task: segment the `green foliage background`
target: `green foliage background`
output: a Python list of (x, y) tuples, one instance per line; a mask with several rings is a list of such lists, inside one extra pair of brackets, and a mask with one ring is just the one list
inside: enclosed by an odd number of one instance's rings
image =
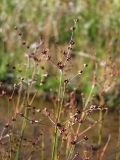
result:
[[(120, 0), (112, 0), (108, 1), (100, 0), (76, 0), (72, 1), (66, 0), (40, 0), (42, 1), (36, 0), (20, 0), (1, 0), (0, 3), (0, 79), (3, 80), (9, 78), (9, 77), (14, 79), (15, 72), (11, 71), (5, 66), (8, 64), (16, 65), (24, 61), (24, 57), (25, 51), (21, 46), (19, 40), (16, 35), (14, 28), (14, 26), (18, 26), (22, 31), (25, 39), (30, 45), (37, 41), (39, 37), (42, 37), (48, 47), (53, 49), (53, 53), (60, 52), (57, 50), (56, 52), (56, 46), (58, 48), (66, 46), (69, 40), (70, 36), (69, 30), (72, 24), (74, 18), (79, 18), (79, 23), (77, 29), (74, 36), (76, 44), (74, 50), (75, 55), (80, 56), (79, 53), (82, 52), (86, 53), (91, 56), (95, 55), (101, 60), (106, 59), (111, 55), (116, 61), (119, 65), (120, 37)], [(85, 86), (86, 93), (89, 90), (89, 84), (91, 79), (92, 73), (91, 71), (93, 68), (92, 60), (83, 56), (76, 63), (77, 66), (87, 62), (89, 66), (82, 81)], [(48, 89), (50, 86), (50, 84), (55, 80), (49, 80)], [(57, 82), (52, 84), (56, 86)]]

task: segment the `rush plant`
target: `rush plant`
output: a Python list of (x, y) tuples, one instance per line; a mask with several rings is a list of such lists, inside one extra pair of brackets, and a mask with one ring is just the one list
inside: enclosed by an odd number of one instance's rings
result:
[[(94, 62), (93, 75), (89, 93), (86, 97), (79, 88), (75, 89), (71, 89), (71, 84), (76, 78), (79, 79), (84, 76), (85, 71), (86, 71), (89, 64), (83, 64), (81, 68), (72, 77), (71, 71), (66, 74), (66, 70), (71, 66), (72, 60), (73, 55), (72, 54), (75, 43), (74, 36), (77, 27), (78, 19), (74, 19), (73, 25), (70, 29), (71, 35), (67, 47), (61, 52), (59, 60), (54, 60), (50, 51), (45, 45), (42, 40), (38, 41), (33, 48), (25, 41), (22, 33), (18, 27), (14, 27), (21, 43), (21, 46), (25, 48), (26, 51), (25, 56), (25, 64), (17, 65), (13, 68), (17, 74), (16, 81), (13, 87), (12, 93), (8, 93), (3, 90), (0, 96), (6, 96), (8, 103), (8, 112), (7, 121), (2, 130), (0, 137), (1, 146), (2, 150), (0, 150), (1, 155), (1, 159), (19, 160), (26, 156), (26, 159), (38, 159), (42, 160), (46, 159), (57, 160), (76, 160), (80, 158), (83, 160), (92, 160), (95, 158), (93, 152), (96, 148), (91, 145), (89, 151), (87, 151), (86, 147), (89, 140), (87, 133), (90, 130), (99, 125), (99, 129), (98, 148), (101, 147), (101, 139), (102, 137), (101, 132), (103, 119), (107, 109), (103, 99), (104, 94), (109, 88), (112, 83), (115, 76), (115, 67), (111, 63), (105, 66), (104, 75), (110, 76), (109, 81), (104, 78), (100, 82), (97, 78), (97, 62)], [(35, 105), (35, 99), (41, 98), (42, 102), (41, 93), (38, 88), (44, 87), (49, 80), (51, 74), (50, 70), (55, 69), (55, 79), (57, 79), (57, 84), (58, 88), (56, 90), (50, 89), (49, 98), (49, 102), (50, 103), (46, 102), (45, 106), (40, 104)], [(109, 144), (110, 139), (110, 135), (104, 147), (99, 153), (98, 160), (103, 160), (106, 150)], [(94, 112), (101, 113), (97, 120), (92, 116)], [(95, 101), (95, 94), (98, 94), (99, 98), (98, 102)], [(48, 150), (45, 150), (45, 147), (48, 142), (49, 144)], [(13, 105), (12, 114), (10, 110), (10, 105)], [(43, 66), (47, 63), (49, 68)], [(6, 140), (6, 143), (3, 141)], [(48, 158), (47, 156), (51, 156)]]

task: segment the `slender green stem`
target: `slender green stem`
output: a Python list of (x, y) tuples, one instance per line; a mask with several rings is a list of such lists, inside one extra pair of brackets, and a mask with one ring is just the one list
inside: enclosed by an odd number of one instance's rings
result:
[(95, 87), (95, 85), (93, 84), (89, 94), (84, 107), (84, 111), (86, 109), (92, 95), (93, 91)]
[(9, 137), (10, 149), (10, 160), (12, 160), (12, 145), (11, 138), (11, 134)]
[[(55, 130), (54, 144), (52, 154), (52, 160), (56, 160), (57, 158), (58, 143), (59, 133), (57, 127), (57, 125), (56, 125)], [(60, 102), (61, 98), (62, 86), (62, 81), (63, 73), (61, 70), (60, 75), (60, 82), (59, 86), (58, 99), (59, 99), (58, 104), (58, 108), (57, 115), (56, 124), (57, 124), (59, 122), (60, 112), (60, 107), (61, 109)]]
[[(117, 147), (120, 148), (120, 110), (119, 113), (119, 122), (118, 126), (119, 126), (118, 136), (118, 140)], [(116, 160), (119, 160), (120, 158), (120, 152), (116, 153)]]
[[(19, 145), (17, 149), (16, 158), (16, 160), (20, 160), (19, 159), (21, 148), (23, 137), (26, 126), (26, 118), (25, 118), (23, 120), (21, 132)], [(24, 113), (25, 117), (28, 115), (27, 114), (27, 110), (25, 108), (25, 115)]]
[(67, 160), (70, 160), (73, 154), (74, 148), (74, 147), (73, 145), (70, 149), (70, 151), (68, 153)]
[(42, 143), (41, 141), (42, 145), (41, 143), (42, 148), (41, 153), (41, 160), (44, 160), (44, 146), (45, 148), (44, 139), (44, 135), (43, 133), (41, 137), (42, 139), (41, 138)]
[(2, 156), (2, 153), (0, 151), (0, 156), (1, 160), (4, 160)]
[[(91, 97), (94, 90), (95, 85), (93, 84), (92, 86), (89, 94), (88, 97), (84, 106), (84, 111), (87, 107)], [(79, 133), (80, 128), (81, 124), (79, 123), (76, 133), (77, 136)], [(85, 112), (83, 112), (81, 116), (81, 117), (83, 120), (85, 116)], [(73, 146), (73, 150), (72, 153), (73, 153), (75, 146)]]
[(60, 75), (60, 82), (59, 86), (58, 99), (58, 104), (57, 117), (57, 123), (59, 120), (60, 108), (61, 98), (62, 92), (61, 94), (62, 90), (62, 82), (63, 72), (61, 70)]
[[(95, 85), (93, 84), (91, 88), (90, 92), (87, 99), (83, 109), (85, 110), (87, 107), (91, 97), (94, 90)], [(77, 133), (76, 131), (77, 135), (78, 135), (80, 128), (81, 124), (79, 122), (79, 125), (77, 129)], [(81, 116), (81, 119), (84, 119), (85, 113), (84, 111)]]
[(22, 92), (22, 88), (23, 86), (22, 82), (20, 82), (20, 86), (18, 95), (16, 107), (17, 111), (20, 103), (20, 101)]
[(99, 127), (98, 133), (99, 131), (98, 136), (98, 144), (100, 147), (102, 140), (102, 135), (103, 121), (103, 114), (102, 110), (100, 110), (99, 117), (99, 122), (100, 120)]

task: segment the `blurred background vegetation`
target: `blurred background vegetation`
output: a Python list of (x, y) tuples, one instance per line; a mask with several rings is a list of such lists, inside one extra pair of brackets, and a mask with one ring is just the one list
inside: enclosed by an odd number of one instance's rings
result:
[[(9, 66), (15, 66), (21, 64), (25, 61), (25, 49), (20, 45), (19, 40), (16, 34), (14, 27), (18, 26), (22, 32), (24, 36), (24, 38), (31, 46), (37, 42), (41, 38), (43, 39), (46, 46), (50, 48), (51, 52), (56, 56), (68, 43), (70, 38), (70, 28), (73, 23), (73, 18), (78, 18), (79, 22), (74, 36), (75, 40), (75, 46), (73, 52), (75, 57), (78, 57), (74, 61), (77, 69), (79, 69), (81, 65), (88, 62), (89, 66), (81, 81), (84, 87), (84, 91), (88, 92), (92, 77), (93, 60), (99, 61), (100, 67), (109, 56), (113, 57), (112, 58), (119, 66), (120, 62), (120, 4), (120, 0), (29, 0), (1, 0), (0, 3), (0, 80), (6, 81), (11, 84), (15, 77), (16, 71)], [(54, 88), (57, 84), (56, 79), (49, 79), (49, 80), (44, 89), (50, 88), (50, 87)]]

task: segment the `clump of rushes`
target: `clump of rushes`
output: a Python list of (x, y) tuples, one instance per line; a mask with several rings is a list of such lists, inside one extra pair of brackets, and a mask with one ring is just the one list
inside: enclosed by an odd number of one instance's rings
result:
[[(84, 73), (88, 66), (88, 64), (83, 64), (83, 66), (75, 75), (70, 78), (65, 76), (65, 71), (68, 65), (72, 60), (72, 51), (75, 44), (74, 35), (77, 27), (78, 19), (75, 19), (73, 25), (70, 29), (71, 35), (70, 39), (66, 48), (63, 52), (62, 57), (58, 62), (54, 61), (51, 54), (49, 49), (43, 45), (43, 41), (39, 40), (34, 47), (31, 47), (23, 38), (22, 30), (21, 32), (18, 27), (15, 27), (16, 32), (20, 40), (22, 46), (27, 50), (25, 54), (26, 61), (25, 65), (17, 65), (13, 68), (17, 74), (16, 82), (13, 86), (13, 90), (11, 94), (7, 94), (6, 91), (2, 90), (1, 96), (7, 98), (8, 102), (8, 121), (3, 127), (0, 137), (0, 143), (2, 151), (0, 149), (0, 154), (2, 159), (18, 160), (23, 158), (22, 156), (26, 155), (26, 159), (32, 159), (34, 154), (38, 156), (37, 159), (42, 159), (46, 158), (46, 155), (49, 155), (51, 160), (58, 160), (62, 159), (69, 160), (76, 160), (80, 158), (84, 160), (93, 159), (92, 148), (89, 154), (85, 148), (85, 144), (89, 141), (89, 137), (87, 136), (87, 132), (99, 124), (99, 134), (98, 143), (100, 146), (102, 135), (101, 135), (103, 115), (107, 109), (107, 108), (103, 100), (103, 95), (110, 87), (114, 76), (113, 71), (115, 66), (111, 67), (113, 69), (110, 69), (111, 64), (106, 64), (104, 75), (110, 77), (109, 81), (105, 77), (101, 81), (101, 83), (98, 83), (96, 71), (97, 71), (97, 65), (96, 63), (93, 72), (93, 79), (90, 91), (86, 99), (83, 93), (79, 93), (79, 98), (77, 98), (77, 90), (69, 90), (71, 82), (77, 77), (81, 77)], [(40, 87), (44, 86), (48, 80), (49, 74), (45, 69), (44, 65), (45, 61), (53, 65), (58, 71), (59, 86), (55, 93), (51, 91), (50, 100), (54, 107), (50, 108), (49, 106), (34, 106), (34, 101), (36, 97), (40, 96), (39, 89), (35, 88), (36, 84)], [(93, 99), (94, 99), (93, 94), (96, 87), (100, 88), (99, 91), (100, 103), (95, 103)], [(92, 112), (100, 111), (100, 116), (97, 120), (92, 118)], [(83, 145), (83, 151), (82, 156), (76, 149), (77, 145)], [(9, 108), (9, 104), (13, 104), (14, 110), (11, 117), (11, 115)], [(81, 128), (87, 121), (88, 125), (83, 131)], [(49, 149), (46, 151), (46, 147), (49, 140)], [(15, 98), (14, 93), (17, 92), (17, 98)], [(26, 75), (30, 75), (27, 78)], [(48, 132), (46, 136), (46, 131)], [(64, 151), (64, 156), (62, 155)], [(105, 149), (108, 145), (108, 142)], [(105, 151), (101, 152), (104, 153)]]

